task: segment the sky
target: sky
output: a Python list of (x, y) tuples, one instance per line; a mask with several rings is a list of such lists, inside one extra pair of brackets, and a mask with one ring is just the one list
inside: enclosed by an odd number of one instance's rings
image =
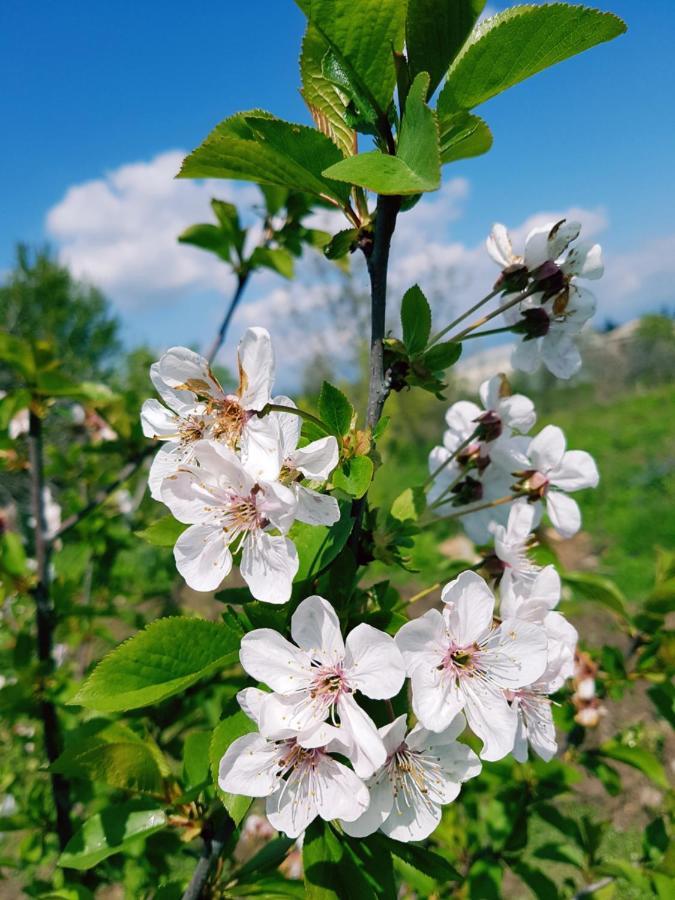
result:
[[(93, 4), (88, 0), (8, 0), (0, 5), (0, 119), (4, 126), (1, 142), (0, 272), (11, 267), (16, 241), (48, 242), (77, 275), (99, 285), (120, 315), (128, 345), (145, 342), (158, 349), (177, 343), (209, 344), (232, 284), (223, 266), (200, 250), (175, 244), (176, 235), (190, 223), (210, 220), (209, 199), (215, 195), (251, 207), (257, 191), (243, 183), (173, 181), (183, 154), (198, 145), (216, 123), (236, 111), (260, 107), (292, 121), (309, 122), (300, 94), (297, 61), (304, 19), (292, 0), (250, 0), (246, 3), (115, 0), (115, 4)], [(521, 241), (530, 224), (565, 215), (581, 219), (586, 235), (601, 241), (608, 271), (597, 287), (598, 320), (626, 321), (642, 312), (675, 306), (675, 179), (675, 117), (673, 113), (675, 6), (673, 0), (602, 0), (602, 6), (627, 20), (629, 33), (538, 75), (483, 105), (478, 111), (491, 125), (496, 144), (488, 155), (444, 168), (444, 187), (403, 217), (395, 246), (392, 293), (433, 279), (435, 313), (441, 317), (484, 294), (496, 275), (483, 243), (493, 221), (504, 221)], [(313, 267), (306, 266), (299, 285), (290, 285), (271, 273), (256, 279), (233, 331), (234, 339), (247, 324), (269, 324), (279, 329), (282, 355), (299, 370), (309, 354), (322, 349), (320, 338), (298, 341), (298, 321), (289, 312), (315, 312), (326, 300), (326, 287), (312, 283)], [(337, 350), (347, 349), (350, 338), (347, 327)], [(358, 279), (362, 274), (362, 260), (353, 260)], [(326, 224), (337, 230), (345, 226), (336, 219)]]

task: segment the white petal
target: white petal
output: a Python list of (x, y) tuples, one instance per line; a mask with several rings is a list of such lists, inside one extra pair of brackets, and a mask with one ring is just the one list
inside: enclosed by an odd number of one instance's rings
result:
[(504, 381), (504, 377), (498, 374), (483, 382), (479, 387), (479, 395), (483, 406), (486, 411), (496, 411), (499, 405), (501, 399), (500, 394)]
[[(260, 704), (259, 719), (260, 732), (268, 739), (279, 739), (293, 736), (297, 734), (310, 735), (322, 722), (325, 717), (327, 710), (312, 702), (309, 693), (309, 679), (304, 690), (289, 694), (271, 693), (265, 694)], [(301, 741), (303, 746), (324, 746), (328, 739), (318, 742)]]
[(550, 372), (558, 378), (566, 380), (578, 372), (582, 364), (581, 355), (572, 337), (565, 333), (552, 331), (543, 339), (541, 349), (541, 356), (544, 363)]
[(322, 494), (298, 484), (295, 489), (297, 502), (297, 508), (295, 514), (296, 519), (307, 524), (331, 526), (340, 520), (340, 510), (337, 500), (328, 494)]
[(581, 526), (581, 514), (578, 505), (575, 500), (564, 493), (559, 491), (548, 491), (546, 498), (546, 506), (548, 515), (555, 530), (564, 538), (570, 538), (578, 532)]
[(547, 639), (545, 631), (540, 625), (518, 619), (505, 619), (491, 637), (483, 659), (484, 665), (488, 667), (493, 682), (503, 688), (518, 688), (531, 684), (536, 681), (545, 669), (547, 657)]
[(428, 749), (434, 749), (456, 741), (466, 727), (466, 720), (463, 714), (459, 713), (453, 719), (447, 727), (439, 732), (429, 730), (418, 724), (414, 727), (406, 738), (406, 742), (409, 748), (417, 750)]
[(306, 687), (311, 679), (311, 668), (308, 656), (273, 629), (264, 628), (251, 631), (242, 638), (240, 648), (240, 661), (243, 668), (251, 677), (268, 685), (273, 690), (283, 694), (291, 694)]
[(166, 407), (153, 398), (142, 403), (141, 418), (143, 433), (148, 439), (175, 440), (178, 436), (179, 417), (174, 413), (169, 411)]
[(369, 801), (369, 791), (358, 776), (351, 770), (339, 762), (324, 755), (319, 761), (316, 770), (317, 794), (316, 799), (317, 807), (320, 817), (327, 821), (338, 818), (347, 821), (352, 821), (360, 817), (368, 807)]
[(352, 822), (341, 821), (342, 827), (347, 834), (353, 837), (365, 837), (377, 831), (390, 814), (394, 804), (394, 792), (392, 783), (385, 771), (370, 784), (370, 800), (368, 808), (360, 817)]
[(495, 223), (486, 242), (487, 252), (494, 262), (502, 268), (505, 268), (511, 265), (515, 259), (509, 234), (506, 226), (500, 223)]
[(284, 534), (288, 532), (296, 518), (298, 501), (296, 493), (290, 488), (276, 481), (260, 482), (261, 493), (257, 502), (257, 508), (272, 525)]
[(479, 758), (470, 748), (460, 742), (453, 742), (449, 744), (434, 747), (433, 754), (437, 760), (440, 767), (439, 782), (433, 786), (431, 793), (433, 801), (443, 804), (451, 803), (459, 793), (461, 784), (479, 774), (482, 768)]
[[(279, 431), (283, 459), (290, 457), (296, 450), (300, 437), (302, 425), (302, 419), (298, 415), (291, 413), (286, 414), (278, 412), (274, 412), (268, 415), (272, 419), (277, 423)], [(291, 409), (298, 409), (293, 400), (286, 396), (281, 395), (272, 398), (272, 403), (276, 405), (288, 407)]]
[[(184, 347), (173, 347), (163, 354), (156, 366), (156, 374), (159, 381), (175, 391), (184, 392), (189, 391), (196, 395), (217, 398), (224, 397), (222, 389), (212, 373), (207, 360), (195, 352)], [(159, 389), (159, 383), (154, 385)]]
[(418, 665), (411, 674), (413, 712), (426, 729), (441, 732), (448, 728), (464, 707), (465, 701), (464, 693), (457, 689), (455, 682), (442, 676), (437, 666)]
[(221, 485), (226, 486), (240, 496), (246, 496), (251, 492), (256, 480), (244, 467), (240, 459), (231, 449), (221, 442), (212, 440), (202, 440), (194, 443), (194, 456), (202, 469)]
[(282, 787), (269, 797), (266, 804), (266, 816), (273, 828), (294, 839), (299, 837), (316, 817), (318, 813), (313, 785), (308, 777), (300, 778), (296, 773), (292, 773), (288, 780), (282, 783)]
[(274, 380), (274, 356), (269, 332), (265, 329), (260, 327), (248, 328), (240, 342), (238, 352), (240, 379), (239, 393), (240, 401), (246, 410), (260, 410), (270, 401), (272, 387)]
[(260, 712), (262, 701), (269, 695), (260, 689), (259, 688), (246, 688), (238, 692), (236, 696), (239, 704), (243, 712), (253, 721), (258, 725), (260, 721)]
[(573, 241), (579, 236), (581, 229), (581, 224), (575, 221), (567, 222), (565, 219), (555, 224), (551, 230), (548, 237), (548, 244), (549, 258), (552, 260), (557, 260)]
[(420, 664), (433, 666), (439, 663), (443, 656), (447, 647), (447, 641), (444, 621), (441, 613), (435, 609), (431, 609), (421, 616), (403, 625), (398, 631), (395, 637), (395, 641), (402, 655), (409, 675)]
[(533, 696), (521, 702), (520, 710), (525, 722), (528, 740), (532, 748), (540, 758), (547, 762), (551, 760), (557, 752), (557, 745), (555, 727), (553, 722), (551, 705), (546, 699)]
[(595, 488), (599, 482), (599, 474), (593, 457), (585, 451), (568, 451), (564, 455), (560, 464), (556, 470), (550, 474), (550, 482), (560, 489), (568, 492), (586, 488)]
[[(209, 475), (196, 467), (181, 468), (178, 472), (165, 474), (157, 486), (161, 499), (168, 507), (177, 520), (186, 524), (208, 523), (220, 527), (220, 518), (223, 508), (221, 504), (222, 499), (216, 487), (203, 481)], [(161, 468), (168, 467), (169, 459), (162, 456), (158, 465), (160, 469), (157, 475), (161, 475)]]
[(530, 463), (528, 455), (532, 438), (519, 435), (508, 437), (503, 435), (490, 445), (490, 456), (491, 462), (505, 473), (510, 474), (515, 471), (530, 468)]
[(511, 358), (511, 364), (513, 368), (531, 374), (535, 372), (539, 366), (541, 359), (541, 339), (532, 339), (530, 340), (521, 340), (515, 346)]
[(242, 433), (241, 446), (241, 459), (248, 473), (257, 481), (264, 480), (269, 482), (278, 478), (284, 457), (279, 427), (272, 417), (259, 418), (254, 415), (247, 423)]
[(559, 466), (563, 458), (566, 447), (565, 435), (558, 426), (548, 425), (531, 440), (528, 452), (533, 467), (540, 473), (547, 474)]
[(238, 738), (231, 744), (220, 762), (218, 784), (223, 791), (251, 797), (265, 797), (273, 793), (278, 787), (279, 752), (275, 744), (267, 741), (257, 733), (251, 733)]
[(179, 536), (174, 548), (174, 556), (177, 568), (190, 588), (206, 592), (216, 590), (232, 569), (232, 557), (221, 528), (210, 525), (192, 525)]
[(333, 664), (344, 659), (345, 647), (337, 614), (329, 602), (316, 594), (301, 601), (291, 619), (291, 634), (295, 643), (313, 659), (326, 664)]
[(400, 746), (403, 742), (406, 736), (407, 726), (407, 714), (402, 714), (396, 718), (393, 722), (379, 728), (379, 734), (383, 741), (387, 754), (392, 755)]
[(599, 279), (604, 273), (604, 265), (602, 257), (602, 249), (600, 245), (589, 242), (583, 242), (570, 251), (562, 267), (564, 272), (568, 275), (577, 276), (591, 280)]
[(495, 602), (494, 595), (484, 580), (474, 572), (466, 571), (443, 588), (441, 597), (446, 606), (446, 620), (451, 634), (456, 643), (463, 647), (469, 645), (483, 637), (491, 628)]
[[(460, 442), (464, 440), (476, 430), (476, 420), (483, 412), (477, 404), (467, 401), (458, 401), (451, 406), (446, 413), (445, 419), (449, 430), (454, 437), (458, 438)], [(451, 446), (447, 449), (454, 450), (455, 446)]]
[(390, 837), (401, 842), (419, 841), (425, 839), (436, 829), (441, 817), (441, 810), (439, 806), (428, 804), (420, 800), (409, 805), (405, 797), (400, 795), (398, 804), (395, 803), (389, 816), (381, 826), (381, 830)]
[(501, 692), (493, 690), (475, 690), (471, 684), (467, 682), (465, 712), (470, 728), (484, 742), (480, 757), (485, 760), (494, 761), (502, 758), (513, 750), (517, 725), (517, 713), (509, 705)]
[(499, 401), (498, 412), (504, 424), (509, 427), (523, 433), (527, 432), (532, 428), (536, 421), (536, 414), (533, 402), (528, 398), (520, 394), (515, 394)]
[(524, 257), (525, 264), (530, 272), (538, 268), (545, 262), (550, 259), (549, 236), (553, 228), (556, 223), (552, 222), (532, 229), (526, 237)]
[(163, 502), (161, 491), (164, 480), (168, 477), (175, 474), (179, 466), (190, 462), (191, 452), (187, 453), (185, 449), (178, 444), (170, 442), (160, 447), (152, 462), (148, 476), (148, 485), (152, 498), (158, 501)]
[(288, 538), (259, 532), (248, 534), (244, 542), (240, 568), (241, 574), (255, 599), (276, 604), (284, 604), (290, 599), (293, 579), (297, 573), (299, 566), (299, 560), (295, 546)]
[(383, 765), (386, 759), (386, 752), (381, 738), (373, 721), (357, 704), (351, 695), (342, 694), (338, 700), (337, 707), (340, 718), (341, 726), (345, 735), (343, 739), (346, 743), (351, 739), (349, 758), (357, 775), (362, 778), (368, 778)]
[(392, 637), (366, 623), (361, 623), (351, 631), (346, 640), (345, 668), (351, 687), (360, 691), (372, 699), (386, 699), (396, 696), (401, 689), (405, 679), (405, 664), (401, 653)]
[(296, 450), (289, 456), (292, 465), (310, 479), (325, 481), (336, 467), (339, 459), (339, 452), (336, 438), (332, 436), (327, 436), (311, 443), (305, 447)]

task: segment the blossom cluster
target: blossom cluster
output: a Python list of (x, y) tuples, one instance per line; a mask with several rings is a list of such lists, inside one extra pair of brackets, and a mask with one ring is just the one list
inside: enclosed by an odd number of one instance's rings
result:
[(179, 536), (174, 551), (177, 568), (189, 586), (198, 591), (214, 591), (233, 567), (233, 557), (240, 554), (240, 571), (254, 598), (271, 603), (287, 603), (299, 564), (297, 550), (287, 534), (296, 521), (317, 525), (333, 525), (341, 516), (336, 499), (313, 488), (323, 486), (338, 462), (338, 442), (331, 435), (299, 447), (301, 419), (295, 414), (266, 410), (270, 405), (295, 410), (295, 403), (286, 396), (273, 397), (274, 359), (270, 335), (263, 327), (247, 329), (238, 347), (239, 384), (235, 392), (225, 393), (204, 357), (184, 347), (172, 347), (150, 369), (151, 380), (163, 401), (146, 400), (141, 413), (144, 435), (164, 441), (150, 469), (149, 484), (152, 497), (165, 503), (175, 518), (189, 527)]

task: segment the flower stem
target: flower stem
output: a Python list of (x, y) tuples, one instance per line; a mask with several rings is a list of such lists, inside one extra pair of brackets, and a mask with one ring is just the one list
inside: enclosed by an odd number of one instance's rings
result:
[(491, 335), (503, 333), (512, 333), (513, 329), (513, 326), (510, 325), (506, 326), (468, 334), (462, 339), (465, 340), (479, 338)]
[(461, 517), (468, 514), (508, 503), (519, 498), (515, 495), (508, 495), (495, 500), (460, 508), (455, 512), (433, 520), (436, 522), (441, 522)]
[(535, 288), (531, 286), (494, 310), (476, 320), (470, 325), (459, 333), (451, 338), (452, 341), (458, 342), (464, 339), (468, 334), (499, 315), (517, 305), (535, 292)]
[(430, 485), (443, 470), (465, 449), (478, 434), (478, 428), (473, 433), (466, 438), (448, 457), (448, 458), (431, 473), (422, 486), (425, 488)]
[(451, 330), (458, 325), (474, 312), (494, 297), (499, 293), (499, 289), (495, 288), (488, 294), (471, 307), (432, 337), (429, 343), (429, 348), (435, 344)]
[(441, 587), (441, 583), (437, 581), (434, 585), (419, 592), (412, 597), (408, 599), (407, 603), (411, 604), (415, 603), (420, 600), (432, 593)]
[(295, 407), (291, 407), (278, 404), (268, 403), (256, 415), (261, 418), (271, 412), (277, 412), (295, 415), (314, 424), (327, 434), (331, 433), (329, 428), (321, 419), (306, 411)]

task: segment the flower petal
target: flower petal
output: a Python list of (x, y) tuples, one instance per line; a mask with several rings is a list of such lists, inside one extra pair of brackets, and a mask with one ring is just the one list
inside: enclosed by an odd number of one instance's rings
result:
[(240, 383), (238, 393), (243, 407), (248, 410), (260, 410), (270, 401), (272, 388), (274, 380), (274, 356), (269, 332), (265, 329), (260, 327), (247, 328), (240, 342), (238, 352)]
[(472, 684), (467, 683), (465, 711), (470, 729), (483, 741), (483, 748), (479, 755), (483, 760), (494, 761), (502, 758), (513, 750), (517, 726), (517, 715), (515, 710), (511, 708), (501, 692), (490, 689), (475, 689)]
[(392, 637), (366, 623), (361, 623), (351, 631), (346, 640), (345, 668), (351, 687), (360, 691), (372, 699), (386, 699), (396, 696), (401, 689), (405, 680), (405, 664), (401, 653)]
[(165, 406), (155, 399), (149, 399), (144, 402), (141, 409), (141, 419), (143, 434), (150, 439), (175, 440), (180, 436), (178, 428), (180, 420), (176, 414), (168, 410)]
[(433, 667), (439, 663), (447, 648), (447, 638), (444, 619), (442, 615), (437, 609), (431, 609), (421, 616), (407, 623), (400, 628), (395, 636), (395, 641), (403, 657), (409, 676), (419, 664)]
[(377, 831), (390, 814), (394, 804), (394, 791), (392, 783), (386, 772), (383, 772), (369, 787), (370, 798), (368, 807), (362, 815), (352, 822), (341, 820), (341, 824), (345, 832), (352, 837), (365, 837)]
[(246, 424), (243, 430), (241, 441), (241, 459), (247, 471), (255, 481), (265, 480), (270, 481), (278, 478), (284, 458), (281, 443), (281, 436), (278, 424), (271, 416), (260, 418), (253, 416)]
[(550, 234), (556, 223), (550, 222), (544, 225), (533, 228), (527, 235), (525, 244), (524, 261), (526, 266), (530, 272), (540, 267), (543, 263), (552, 258), (550, 255), (549, 238)]
[(546, 506), (548, 515), (555, 530), (564, 538), (570, 538), (578, 532), (581, 526), (581, 514), (578, 505), (575, 500), (564, 493), (559, 491), (548, 491), (546, 498)]
[(162, 496), (161, 491), (164, 480), (168, 477), (175, 474), (180, 465), (191, 462), (191, 451), (187, 452), (181, 445), (170, 441), (160, 447), (153, 460), (148, 475), (148, 485), (150, 493), (153, 499), (162, 502)]
[(266, 816), (273, 828), (294, 839), (299, 837), (316, 817), (318, 813), (314, 788), (312, 779), (306, 777), (302, 778), (293, 771), (286, 782), (282, 782), (283, 786), (268, 798), (266, 805)]
[(498, 410), (500, 417), (505, 425), (518, 431), (524, 433), (528, 432), (536, 422), (536, 414), (533, 402), (528, 398), (521, 394), (516, 394), (501, 399), (499, 403)]
[(236, 739), (228, 748), (220, 762), (218, 784), (223, 791), (251, 797), (265, 797), (277, 790), (279, 783), (279, 751), (275, 744), (267, 741), (258, 733), (250, 733)]
[(481, 655), (481, 662), (489, 672), (492, 683), (502, 688), (518, 688), (534, 683), (543, 672), (546, 666), (548, 641), (544, 629), (539, 625), (519, 619), (505, 619), (492, 634)]
[(225, 540), (222, 529), (217, 526), (195, 524), (186, 529), (179, 537), (174, 548), (174, 556), (177, 568), (187, 584), (194, 590), (206, 592), (216, 590), (232, 569), (232, 556)]
[(238, 692), (236, 696), (240, 707), (247, 716), (259, 726), (261, 705), (265, 697), (270, 696), (265, 692), (258, 688), (246, 688)]
[(541, 349), (542, 343), (541, 339), (533, 339), (529, 340), (522, 340), (517, 343), (514, 348), (511, 357), (511, 364), (513, 368), (531, 374), (535, 372), (539, 366), (541, 361)]
[(284, 694), (291, 694), (306, 687), (311, 679), (311, 669), (309, 656), (289, 642), (278, 632), (268, 628), (252, 630), (242, 638), (240, 648), (240, 662), (245, 671), (253, 678), (268, 685), (274, 691)]
[(345, 647), (337, 614), (329, 602), (318, 595), (313, 595), (302, 601), (298, 606), (291, 619), (291, 634), (295, 643), (313, 659), (325, 664), (333, 664), (344, 659)]
[[(381, 826), (381, 830), (390, 837), (401, 842), (420, 841), (426, 839), (437, 827), (441, 817), (441, 808), (420, 799), (416, 802), (409, 803), (407, 797), (400, 795), (397, 803), (395, 803), (389, 816)], [(419, 795), (414, 795), (416, 800)]]
[(446, 606), (445, 619), (452, 637), (457, 644), (464, 647), (480, 640), (491, 629), (495, 602), (494, 595), (483, 578), (471, 571), (465, 571), (457, 578), (444, 587), (441, 596)]
[[(173, 347), (164, 353), (156, 365), (156, 370), (158, 382), (167, 386), (175, 391), (184, 392), (190, 392), (198, 396), (219, 399), (224, 396), (222, 389), (211, 371), (207, 360), (195, 352), (184, 347)], [(155, 384), (159, 391), (159, 383)]]
[(566, 443), (563, 431), (556, 426), (548, 425), (531, 440), (528, 451), (532, 466), (540, 473), (547, 474), (559, 466), (565, 453)]
[(327, 821), (337, 818), (347, 821), (353, 821), (360, 817), (368, 807), (370, 798), (368, 790), (360, 778), (351, 770), (336, 760), (324, 755), (319, 759), (315, 774), (317, 789), (316, 803), (319, 815)]
[(465, 706), (465, 697), (462, 691), (458, 690), (455, 682), (442, 675), (437, 666), (419, 665), (413, 671), (411, 677), (413, 710), (418, 719), (426, 729), (441, 732), (448, 728), (452, 722)]
[(293, 579), (297, 573), (299, 566), (299, 558), (295, 547), (291, 540), (282, 536), (275, 536), (262, 532), (249, 532), (244, 541), (240, 569), (241, 574), (255, 599), (275, 604), (284, 604), (290, 599)]
[(515, 261), (511, 240), (506, 226), (500, 223), (495, 223), (492, 227), (490, 234), (486, 242), (487, 252), (494, 262), (502, 268), (510, 266)]
[(295, 450), (290, 456), (290, 461), (292, 465), (310, 479), (325, 481), (336, 467), (339, 459), (339, 453), (336, 437), (328, 436), (317, 440), (302, 448)]
[(585, 451), (568, 451), (564, 455), (560, 464), (555, 471), (550, 473), (549, 479), (551, 483), (560, 489), (569, 492), (587, 488), (595, 488), (599, 482), (599, 473), (593, 457)]
[(337, 500), (328, 494), (322, 494), (298, 484), (296, 488), (297, 507), (295, 515), (296, 519), (307, 524), (331, 526), (340, 520), (340, 510)]
[(350, 760), (357, 775), (362, 778), (368, 778), (386, 762), (386, 752), (382, 740), (373, 721), (357, 704), (351, 695), (342, 694), (338, 700), (337, 707), (344, 736), (342, 740), (351, 747), (348, 754)]
[(566, 380), (578, 372), (582, 364), (581, 355), (572, 337), (568, 333), (551, 331), (542, 341), (541, 350), (542, 360), (550, 372), (558, 378)]

